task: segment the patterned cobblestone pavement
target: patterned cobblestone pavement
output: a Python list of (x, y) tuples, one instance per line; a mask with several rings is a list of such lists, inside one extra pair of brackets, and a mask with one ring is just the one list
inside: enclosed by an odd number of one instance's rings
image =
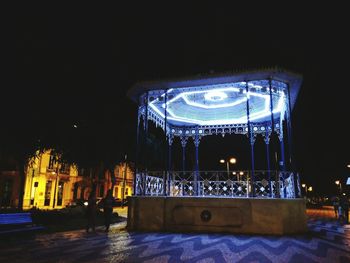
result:
[(350, 262), (350, 225), (343, 225), (335, 220), (332, 208), (326, 207), (322, 209), (308, 209), (309, 218), (308, 222), (309, 232), (303, 235), (287, 236), (280, 237), (276, 236), (258, 236), (223, 234), (185, 234), (163, 233), (132, 233), (125, 230), (126, 223), (122, 222), (114, 225), (111, 231), (107, 234), (100, 229), (95, 234), (82, 231), (74, 231), (44, 235), (39, 235), (31, 239), (16, 240), (0, 243), (0, 262), (143, 262), (284, 262)]

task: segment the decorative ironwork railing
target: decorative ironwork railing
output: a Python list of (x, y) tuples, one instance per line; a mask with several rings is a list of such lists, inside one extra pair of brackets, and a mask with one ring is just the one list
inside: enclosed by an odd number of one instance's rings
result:
[(221, 171), (201, 171), (197, 173), (194, 171), (187, 171), (183, 172), (173, 171), (167, 173), (160, 171), (149, 171), (146, 173), (138, 173), (136, 176), (136, 195), (147, 196), (193, 196), (248, 197), (271, 198), (295, 198), (300, 197), (299, 174), (291, 172), (274, 171), (258, 170), (252, 175), (251, 171), (234, 171), (229, 173)]

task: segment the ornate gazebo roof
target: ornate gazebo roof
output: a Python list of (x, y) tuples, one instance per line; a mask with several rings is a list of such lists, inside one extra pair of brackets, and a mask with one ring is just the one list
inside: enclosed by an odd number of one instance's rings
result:
[[(254, 134), (265, 133), (272, 116), (277, 120), (283, 120), (288, 107), (293, 108), (300, 88), (302, 77), (294, 73), (278, 69), (262, 70), (192, 77), (192, 78), (146, 82), (137, 83), (128, 91), (128, 96), (139, 103), (139, 115), (153, 121), (156, 125), (166, 129), (167, 133), (176, 136), (192, 136), (196, 133), (201, 136), (216, 133), (247, 133), (248, 116), (253, 130)], [(280, 124), (276, 121), (276, 131)], [(249, 114), (247, 115), (247, 108), (249, 104)]]

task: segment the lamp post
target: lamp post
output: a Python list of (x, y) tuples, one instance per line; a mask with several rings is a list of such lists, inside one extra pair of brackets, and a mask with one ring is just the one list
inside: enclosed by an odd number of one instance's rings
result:
[(32, 173), (31, 182), (30, 187), (31, 185), (30, 190), (30, 203), (28, 204), (33, 205), (35, 201), (33, 197), (32, 196), (32, 189), (34, 184), (35, 168), (33, 165)]
[(53, 204), (52, 208), (55, 208), (56, 198), (57, 186), (59, 178), (59, 165), (57, 161), (57, 163), (56, 172), (53, 172), (51, 173), (56, 174), (55, 186), (54, 189)]
[(306, 184), (302, 184), (302, 188), (305, 188), (305, 197), (307, 197), (307, 193), (312, 191), (313, 190), (312, 186), (309, 186), (309, 188)]
[(339, 190), (341, 194), (342, 191), (342, 186), (340, 180), (336, 180), (335, 183), (338, 187), (339, 185)]
[(238, 177), (238, 181), (241, 181), (242, 179), (242, 175), (243, 177), (244, 173), (243, 171), (240, 171)]
[(227, 174), (229, 178), (230, 171), (229, 173), (229, 163), (234, 164), (236, 163), (236, 158), (232, 158), (234, 157), (231, 158), (227, 161), (223, 160), (225, 159), (221, 159), (220, 162), (220, 163), (224, 163), (226, 162)]
[(122, 189), (122, 194), (121, 207), (124, 208), (125, 191), (126, 182), (127, 166), (127, 154), (125, 154), (125, 163), (123, 176)]

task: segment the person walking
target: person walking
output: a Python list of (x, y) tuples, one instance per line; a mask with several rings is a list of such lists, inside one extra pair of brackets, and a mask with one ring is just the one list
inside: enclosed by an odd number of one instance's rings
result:
[(93, 190), (89, 195), (87, 209), (86, 214), (87, 218), (87, 222), (86, 231), (88, 234), (90, 227), (94, 233), (95, 231), (96, 219), (96, 215), (97, 207), (95, 193)]
[(346, 225), (347, 224), (349, 223), (349, 202), (348, 198), (344, 195), (342, 195), (342, 196), (339, 203), (340, 206), (342, 211), (342, 215), (344, 219)]
[(101, 200), (104, 213), (105, 231), (106, 232), (108, 232), (110, 227), (111, 220), (113, 209), (113, 205), (115, 201), (115, 200), (112, 194), (112, 190), (108, 190), (106, 196)]
[(339, 198), (336, 196), (334, 196), (332, 200), (333, 208), (334, 206), (335, 218), (338, 219), (339, 217), (338, 211), (339, 209)]

